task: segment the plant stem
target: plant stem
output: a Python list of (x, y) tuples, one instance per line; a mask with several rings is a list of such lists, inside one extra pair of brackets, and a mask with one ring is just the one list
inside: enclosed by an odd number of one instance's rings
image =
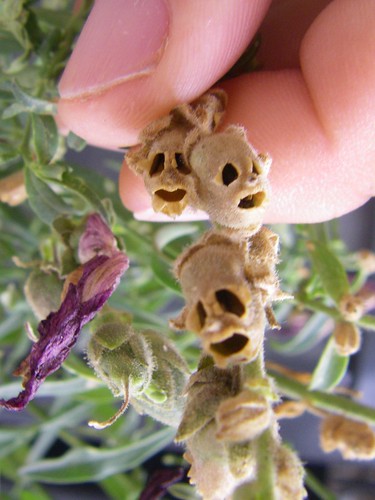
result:
[(375, 409), (361, 404), (339, 395), (326, 393), (319, 391), (311, 391), (304, 385), (273, 370), (269, 370), (269, 374), (273, 377), (281, 393), (293, 399), (302, 400), (317, 408), (328, 412), (342, 415), (348, 418), (366, 423), (370, 425), (375, 425)]
[(257, 448), (257, 472), (256, 489), (255, 500), (273, 500), (275, 497), (275, 486), (274, 459), (274, 455), (272, 452), (274, 442), (274, 438), (271, 429), (266, 429), (257, 440), (256, 446)]

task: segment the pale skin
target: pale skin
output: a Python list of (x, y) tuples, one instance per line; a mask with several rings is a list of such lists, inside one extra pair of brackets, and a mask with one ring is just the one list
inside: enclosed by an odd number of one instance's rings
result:
[[(266, 214), (265, 223), (302, 223), (328, 220), (346, 213), (364, 204), (375, 192), (375, 4), (373, 0), (180, 0), (97, 0), (60, 82), (59, 114), (66, 127), (94, 144), (110, 149), (135, 145), (140, 131), (153, 120), (166, 114), (177, 105), (197, 98), (215, 84), (235, 62), (259, 29), (263, 37), (259, 57), (263, 69), (219, 84), (230, 96), (224, 125), (239, 124), (246, 128), (249, 140), (259, 152), (268, 152), (273, 160), (270, 176), (272, 198)], [(136, 213), (150, 208), (150, 199), (141, 180), (128, 170), (124, 161), (119, 180), (120, 195), (125, 206)]]

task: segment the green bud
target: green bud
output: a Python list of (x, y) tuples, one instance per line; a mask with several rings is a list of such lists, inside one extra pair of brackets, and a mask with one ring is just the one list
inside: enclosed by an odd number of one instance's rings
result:
[(171, 342), (162, 335), (152, 330), (146, 330), (141, 333), (150, 347), (153, 355), (154, 365), (151, 382), (140, 396), (136, 395), (133, 401), (134, 406), (138, 411), (146, 413), (152, 417), (168, 425), (177, 426), (181, 418), (185, 402), (184, 393), (189, 374), (188, 366)]
[(25, 285), (24, 290), (25, 295), (28, 302), (38, 320), (45, 319), (51, 311), (55, 311), (59, 309), (61, 301), (61, 295), (63, 284), (56, 273), (46, 273), (39, 269), (35, 269), (31, 273), (28, 278)]
[[(189, 370), (186, 364), (174, 347), (164, 336), (151, 330), (141, 331), (135, 331), (130, 324), (128, 315), (118, 315), (119, 321), (105, 323), (102, 319), (95, 323), (100, 326), (95, 332), (88, 346), (88, 356), (89, 362), (99, 376), (108, 386), (116, 397), (123, 394), (125, 401), (122, 407), (122, 412), (126, 409), (125, 402), (130, 398), (135, 409), (141, 413), (145, 413), (158, 420), (169, 425), (177, 426), (181, 416), (184, 404), (183, 392), (189, 374)], [(107, 319), (115, 319), (115, 313), (110, 312), (104, 315)], [(108, 422), (101, 424), (92, 421), (91, 425), (99, 427), (107, 426)], [(109, 424), (115, 420), (110, 419)], [(114, 418), (118, 418), (118, 413)]]
[(135, 332), (130, 326), (120, 322), (114, 323), (103, 324), (94, 334), (88, 346), (88, 359), (90, 364), (94, 369), (96, 373), (109, 387), (115, 396), (123, 395), (124, 391), (124, 387), (128, 386), (132, 396), (142, 393), (147, 388), (151, 381), (152, 372), (154, 368), (152, 352), (148, 344), (143, 336)]

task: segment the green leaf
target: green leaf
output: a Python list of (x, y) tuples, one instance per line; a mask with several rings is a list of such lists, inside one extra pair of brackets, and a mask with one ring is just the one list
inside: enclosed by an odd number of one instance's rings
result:
[(335, 347), (333, 338), (331, 337), (328, 341), (325, 348), (313, 373), (309, 388), (312, 390), (329, 391), (335, 388), (340, 383), (346, 372), (349, 361), (349, 356), (343, 356), (338, 354)]
[(42, 180), (35, 175), (30, 168), (25, 168), (25, 184), (30, 205), (33, 210), (40, 219), (47, 224), (51, 224), (55, 218), (63, 213), (69, 213), (73, 210), (49, 187), (47, 183)]
[(25, 444), (33, 438), (37, 431), (37, 428), (31, 427), (20, 427), (15, 430), (11, 429), (6, 429), (4, 428), (0, 430), (0, 458), (8, 455), (21, 446)]
[(317, 241), (309, 243), (309, 251), (314, 268), (321, 278), (323, 286), (330, 297), (338, 304), (343, 296), (349, 293), (350, 289), (346, 272), (344, 267), (334, 253), (330, 250), (328, 246)]
[(34, 485), (31, 487), (37, 491), (31, 491), (30, 489), (22, 491), (20, 494), (19, 500), (52, 500), (52, 496), (51, 498), (39, 485)]
[(164, 226), (156, 232), (155, 237), (155, 242), (156, 246), (160, 251), (167, 245), (176, 239), (196, 233), (198, 229), (196, 225), (189, 223), (185, 223), (181, 224), (177, 223), (170, 223)]
[(80, 137), (72, 132), (69, 132), (67, 138), (66, 137), (68, 147), (76, 151), (80, 152), (85, 148), (87, 144), (85, 140)]
[(199, 500), (200, 496), (196, 493), (196, 491), (194, 487), (188, 484), (182, 483), (178, 483), (168, 488), (168, 492), (173, 495), (176, 499), (183, 500)]
[(62, 175), (62, 179), (59, 183), (71, 190), (75, 192), (80, 196), (88, 203), (90, 204), (93, 209), (101, 214), (106, 221), (108, 221), (107, 211), (100, 199), (97, 195), (81, 177), (79, 177), (72, 172), (67, 169)]
[(4, 110), (2, 118), (4, 119), (12, 117), (22, 112), (27, 112), (42, 115), (55, 115), (58, 107), (52, 102), (36, 98), (24, 92), (18, 85), (13, 82), (6, 82), (0, 85), (0, 89), (8, 91), (12, 93), (16, 102)]
[(370, 331), (375, 331), (375, 318), (374, 316), (366, 315), (360, 318), (357, 324), (362, 327)]
[(295, 355), (303, 353), (309, 350), (321, 340), (321, 333), (323, 326), (330, 320), (324, 313), (314, 313), (306, 322), (299, 332), (291, 339), (283, 342), (282, 340), (278, 341), (272, 340), (270, 343), (271, 347), (276, 351), (292, 355)]
[(49, 116), (39, 116), (35, 114), (31, 114), (32, 136), (33, 144), (36, 156), (40, 164), (44, 165), (50, 163), (58, 149), (59, 141), (59, 137), (56, 123), (53, 117)]
[(157, 280), (162, 284), (166, 286), (172, 290), (178, 295), (182, 295), (182, 293), (178, 283), (176, 279), (172, 274), (171, 265), (164, 260), (163, 260), (157, 255), (153, 255), (151, 259), (151, 267), (154, 274)]
[(173, 437), (175, 432), (173, 428), (165, 428), (132, 444), (116, 448), (110, 449), (87, 447), (73, 449), (60, 458), (43, 460), (34, 463), (26, 466), (20, 470), (20, 474), (31, 479), (48, 483), (65, 484), (70, 484), (91, 481), (99, 481), (112, 475), (130, 470), (138, 466), (168, 445)]
[(100, 484), (101, 488), (108, 494), (111, 499), (116, 500), (124, 500), (124, 492), (126, 492), (126, 500), (138, 500), (142, 491), (144, 488), (144, 481), (140, 474), (135, 474), (139, 471), (137, 470), (130, 474), (117, 474), (107, 478), (101, 481)]

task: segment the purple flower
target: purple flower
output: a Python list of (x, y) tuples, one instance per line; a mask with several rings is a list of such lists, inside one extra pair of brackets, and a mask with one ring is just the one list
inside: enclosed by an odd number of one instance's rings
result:
[(174, 484), (181, 480), (184, 475), (184, 472), (182, 468), (164, 468), (166, 469), (157, 470), (152, 474), (148, 482), (146, 487), (141, 494), (140, 500), (156, 500), (160, 499), (167, 493), (167, 489)]
[[(106, 302), (118, 285), (121, 277), (128, 267), (128, 257), (117, 249), (115, 240), (109, 229), (98, 215), (94, 214), (88, 218), (85, 231), (80, 240), (79, 247), (83, 246), (91, 252), (90, 259), (73, 273), (76, 283), (67, 278), (68, 284), (67, 291), (59, 309), (55, 312), (51, 312), (38, 326), (39, 340), (33, 345), (30, 353), (13, 374), (22, 376), (24, 389), (18, 396), (7, 401), (0, 399), (0, 405), (8, 409), (17, 411), (22, 410), (35, 395), (37, 390), (46, 377), (57, 370), (67, 357), (75, 344), (79, 334), (84, 325), (90, 321)], [(93, 238), (88, 237), (88, 233), (92, 234), (94, 223), (98, 229)], [(113, 237), (110, 244), (109, 233)], [(79, 271), (79, 278), (77, 281), (77, 271)]]

